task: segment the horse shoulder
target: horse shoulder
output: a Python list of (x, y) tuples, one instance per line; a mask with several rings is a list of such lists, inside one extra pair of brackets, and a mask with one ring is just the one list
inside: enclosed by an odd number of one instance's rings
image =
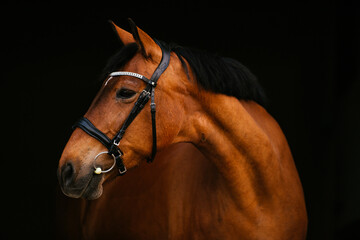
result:
[(279, 178), (274, 190), (274, 194), (276, 194), (278, 207), (274, 208), (277, 213), (277, 219), (281, 222), (287, 222), (287, 226), (289, 226), (288, 233), (290, 235), (296, 235), (291, 239), (304, 239), (306, 232), (307, 224), (307, 216), (303, 190), (289, 146), (285, 136), (279, 125), (276, 121), (264, 108), (253, 102), (249, 101), (241, 101), (241, 103), (257, 124), (269, 138), (271, 144), (277, 160)]

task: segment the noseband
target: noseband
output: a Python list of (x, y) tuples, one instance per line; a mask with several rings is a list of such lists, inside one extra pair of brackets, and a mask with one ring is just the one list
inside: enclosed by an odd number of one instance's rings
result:
[[(114, 72), (110, 73), (109, 78), (106, 82), (105, 86), (112, 77), (123, 76), (129, 76), (138, 78), (144, 81), (147, 85), (145, 89), (140, 94), (134, 105), (134, 106), (117, 134), (111, 139), (105, 134), (98, 129), (85, 117), (80, 118), (73, 126), (74, 129), (78, 127), (102, 143), (108, 150), (107, 152), (101, 152), (95, 157), (94, 162), (95, 173), (97, 174), (109, 172), (116, 164), (119, 170), (120, 175), (124, 174), (127, 170), (122, 159), (123, 153), (119, 147), (120, 141), (125, 133), (125, 132), (128, 127), (145, 106), (147, 102), (151, 99), (150, 109), (151, 111), (152, 129), (153, 141), (151, 157), (146, 161), (153, 162), (157, 149), (156, 126), (156, 106), (154, 96), (157, 82), (162, 73), (167, 69), (170, 59), (170, 51), (156, 40), (156, 42), (160, 47), (162, 51), (162, 58), (160, 63), (152, 75), (150, 79), (149, 79), (142, 75), (137, 73), (122, 71)], [(114, 158), (114, 164), (109, 169), (103, 170), (96, 166), (96, 161), (99, 156), (106, 153)]]

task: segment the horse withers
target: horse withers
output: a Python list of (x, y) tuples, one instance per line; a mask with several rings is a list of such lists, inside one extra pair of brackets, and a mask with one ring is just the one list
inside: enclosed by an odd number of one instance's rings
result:
[[(113, 25), (124, 46), (109, 62), (105, 70), (104, 83), (84, 117), (77, 123), (60, 159), (58, 174), (61, 189), (66, 196), (83, 199), (63, 205), (64, 211), (60, 211), (62, 235), (69, 238), (102, 239), (113, 237), (124, 239), (306, 239), (307, 217), (302, 187), (287, 141), (279, 126), (263, 107), (264, 94), (254, 75), (245, 67), (235, 60), (154, 40), (131, 21), (131, 33)], [(155, 160), (152, 164), (144, 164), (147, 159)], [(62, 217), (61, 212), (71, 213)]]

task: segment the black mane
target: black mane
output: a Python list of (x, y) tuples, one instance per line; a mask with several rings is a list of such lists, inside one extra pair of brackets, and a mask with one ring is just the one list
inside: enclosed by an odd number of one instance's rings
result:
[[(200, 86), (206, 90), (235, 97), (240, 100), (252, 100), (263, 106), (265, 105), (266, 99), (264, 92), (257, 79), (250, 71), (250, 70), (234, 59), (222, 57), (203, 51), (183, 47), (173, 44), (167, 44), (161, 41), (161, 44), (167, 47), (172, 51), (176, 53), (183, 63), (184, 68), (188, 72), (187, 67), (183, 60), (183, 57), (189, 64), (196, 77), (196, 79)], [(107, 75), (112, 72), (117, 70), (125, 65), (136, 53), (139, 49), (136, 43), (133, 43), (126, 45), (110, 59), (104, 70), (104, 75)]]
[[(169, 46), (171, 50), (177, 54), (180, 59), (183, 57), (189, 64), (196, 77), (198, 83), (206, 90), (235, 97), (240, 100), (252, 100), (263, 106), (266, 104), (266, 99), (265, 94), (256, 77), (251, 73), (249, 69), (236, 60), (231, 58), (221, 57), (204, 51), (182, 47), (171, 43)], [(186, 64), (183, 63), (183, 66), (186, 70)]]

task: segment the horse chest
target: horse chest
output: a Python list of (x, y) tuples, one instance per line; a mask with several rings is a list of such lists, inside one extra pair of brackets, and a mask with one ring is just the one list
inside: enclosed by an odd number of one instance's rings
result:
[(183, 159), (176, 158), (176, 153), (170, 161), (157, 161), (150, 165), (142, 166), (120, 179), (108, 184), (105, 189), (102, 197), (97, 200), (86, 202), (85, 212), (83, 224), (83, 231), (85, 238), (91, 238), (119, 236), (125, 239), (214, 239), (223, 237), (229, 233), (229, 227), (233, 227), (234, 223), (229, 220), (234, 211), (234, 207), (218, 175), (214, 175), (212, 167), (198, 152), (188, 150), (187, 158), (193, 160), (193, 162), (184, 163)]
[(177, 189), (175, 193), (161, 192), (156, 193), (152, 191), (145, 195), (137, 197), (135, 196), (128, 196), (120, 199), (106, 200), (87, 203), (86, 216), (84, 220), (83, 231), (85, 238), (92, 239), (104, 238), (116, 236), (121, 236), (125, 239), (209, 239), (209, 236), (213, 236), (211, 239), (216, 239), (214, 236), (223, 236), (223, 227), (229, 217), (226, 204), (213, 201), (208, 198), (206, 199), (202, 196), (194, 196), (192, 193), (182, 194), (183, 189)]

